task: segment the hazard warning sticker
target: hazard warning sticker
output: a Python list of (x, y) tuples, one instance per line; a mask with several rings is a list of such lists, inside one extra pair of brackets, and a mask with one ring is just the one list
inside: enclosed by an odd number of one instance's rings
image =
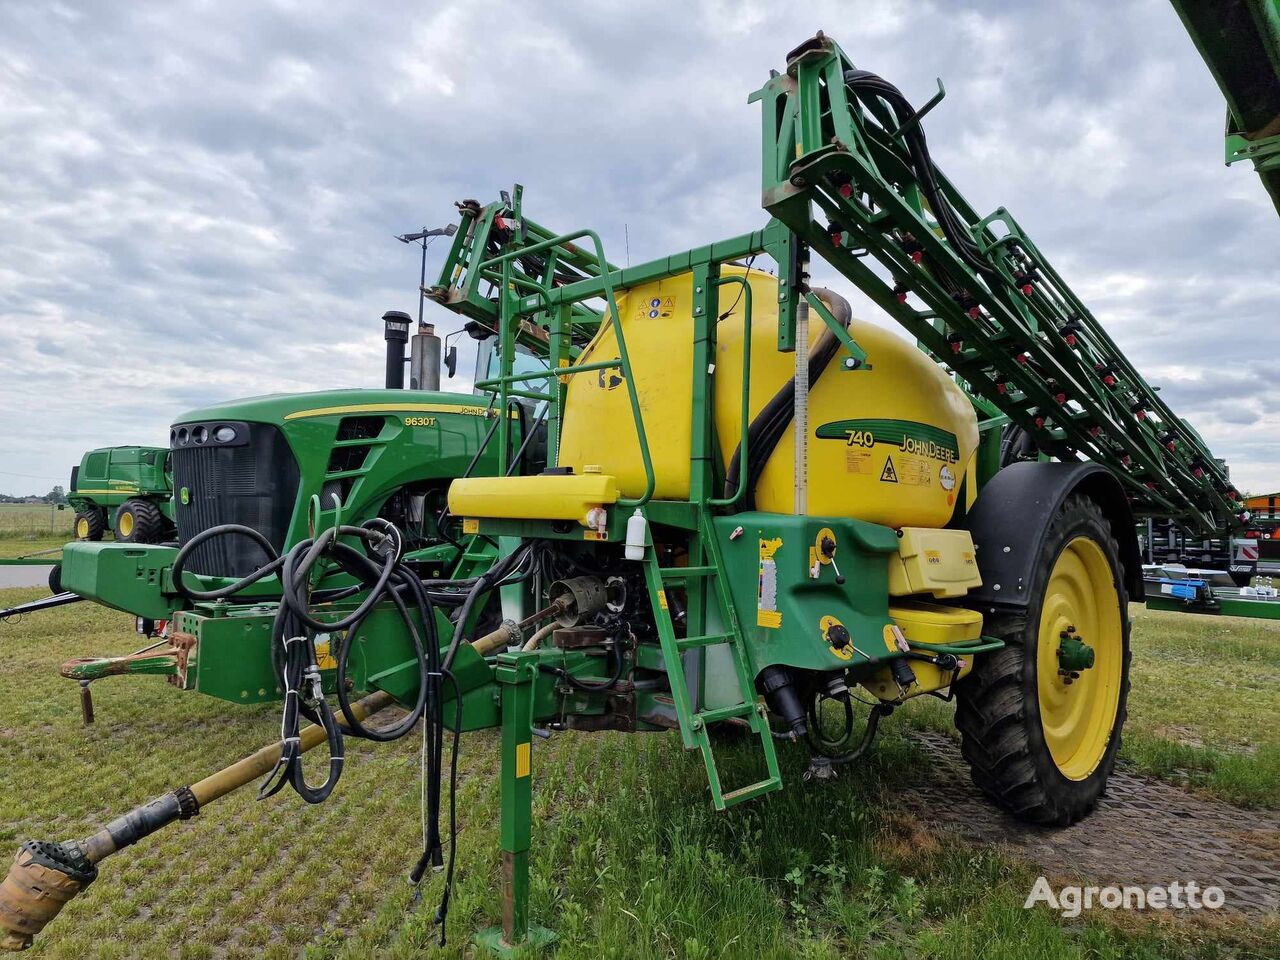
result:
[(887, 457), (879, 478), (881, 482), (898, 483), (898, 476), (891, 456)]

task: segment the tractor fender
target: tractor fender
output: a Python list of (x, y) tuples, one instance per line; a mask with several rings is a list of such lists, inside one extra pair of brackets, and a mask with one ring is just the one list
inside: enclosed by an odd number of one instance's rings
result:
[(1032, 575), (1048, 525), (1067, 498), (1075, 494), (1084, 494), (1099, 505), (1115, 536), (1123, 569), (1123, 579), (1130, 601), (1144, 600), (1142, 569), (1132, 511), (1119, 480), (1105, 467), (1092, 462), (1017, 462), (1002, 469), (981, 489), (975, 505), (963, 524), (973, 536), (982, 586), (969, 592), (965, 600), (973, 606), (991, 609), (1016, 610), (1026, 608), (1033, 598), (1030, 594)]

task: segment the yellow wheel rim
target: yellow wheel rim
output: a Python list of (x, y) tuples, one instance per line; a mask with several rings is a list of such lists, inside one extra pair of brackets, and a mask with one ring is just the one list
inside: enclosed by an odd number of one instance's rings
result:
[(87, 518), (81, 518), (76, 521), (75, 531), (78, 539), (87, 539), (89, 535), (89, 523)]
[[(1078, 781), (1088, 778), (1102, 761), (1111, 739), (1118, 708), (1123, 662), (1123, 630), (1119, 600), (1108, 559), (1098, 543), (1087, 537), (1077, 537), (1066, 545), (1053, 567), (1045, 592), (1039, 626), (1037, 650), (1037, 690), (1043, 736), (1056, 765), (1065, 778)], [(1062, 633), (1070, 629), (1094, 651), (1094, 665), (1074, 679), (1059, 674), (1058, 652)]]
[(128, 511), (123, 511), (118, 518), (117, 531), (118, 535), (122, 537), (129, 537), (133, 532), (135, 523), (132, 513)]

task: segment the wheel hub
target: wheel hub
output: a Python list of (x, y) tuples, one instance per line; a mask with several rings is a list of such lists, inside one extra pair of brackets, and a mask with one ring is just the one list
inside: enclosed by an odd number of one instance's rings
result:
[(1058, 675), (1064, 678), (1064, 683), (1069, 684), (1080, 678), (1081, 672), (1093, 668), (1095, 661), (1095, 651), (1076, 633), (1074, 626), (1069, 626), (1060, 632), (1057, 654), (1059, 666)]

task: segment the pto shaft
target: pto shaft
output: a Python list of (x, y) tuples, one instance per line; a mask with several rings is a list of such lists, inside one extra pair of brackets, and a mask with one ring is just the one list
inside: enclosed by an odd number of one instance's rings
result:
[[(19, 951), (30, 946), (34, 937), (58, 914), (62, 907), (97, 878), (97, 863), (177, 820), (193, 818), (203, 806), (263, 776), (275, 767), (281, 752), (279, 743), (274, 743), (189, 786), (181, 787), (133, 809), (84, 840), (63, 842), (29, 841), (22, 844), (0, 888), (0, 950)], [(352, 713), (361, 721), (392, 704), (391, 695), (379, 691), (352, 704)], [(300, 751), (306, 751), (325, 741), (324, 728), (311, 724), (300, 732)]]

